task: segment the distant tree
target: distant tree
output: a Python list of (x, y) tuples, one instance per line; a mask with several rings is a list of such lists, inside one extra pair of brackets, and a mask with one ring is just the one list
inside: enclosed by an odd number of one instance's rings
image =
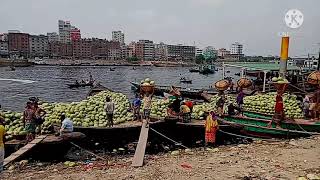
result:
[(132, 57), (127, 58), (127, 61), (132, 62), (136, 62), (140, 60), (135, 56), (134, 56)]
[(200, 54), (196, 56), (196, 64), (201, 64), (205, 61), (205, 57), (201, 54)]

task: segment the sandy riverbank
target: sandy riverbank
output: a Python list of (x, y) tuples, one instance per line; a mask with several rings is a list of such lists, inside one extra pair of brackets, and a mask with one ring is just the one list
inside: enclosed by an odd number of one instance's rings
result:
[(86, 170), (85, 165), (79, 165), (75, 167), (68, 167), (61, 163), (47, 165), (35, 164), (29, 164), (10, 171), (8, 170), (3, 173), (1, 179), (13, 180), (28, 179), (54, 179), (58, 180), (73, 179), (84, 179), (88, 180), (105, 179), (171, 179), (179, 180), (190, 179), (296, 179), (300, 176), (320, 175), (320, 137), (314, 137), (309, 139), (302, 139), (291, 141), (270, 142), (258, 141), (248, 145), (228, 146), (222, 146), (210, 151), (205, 151), (202, 149), (193, 149), (191, 153), (183, 151), (177, 155), (173, 155), (169, 153), (158, 155), (146, 156), (146, 166), (139, 168), (130, 167), (131, 157), (114, 157), (109, 162), (109, 166), (105, 165), (105, 161), (97, 161), (93, 162), (95, 168)]

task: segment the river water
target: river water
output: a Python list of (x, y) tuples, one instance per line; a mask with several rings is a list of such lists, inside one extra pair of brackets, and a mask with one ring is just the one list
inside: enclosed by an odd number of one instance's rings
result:
[[(120, 66), (114, 67), (116, 71), (110, 71), (110, 67), (96, 66), (98, 67), (88, 66), (34, 66), (32, 67), (17, 67), (15, 71), (8, 71), (8, 68), (4, 67), (0, 67), (0, 103), (4, 109), (20, 111), (22, 110), (29, 97), (34, 96), (49, 102), (70, 102), (83, 100), (86, 96), (90, 88), (89, 87), (85, 87), (73, 89), (68, 88), (67, 84), (74, 83), (76, 80), (89, 79), (89, 72), (91, 72), (94, 79), (110, 89), (124, 93), (130, 98), (134, 95), (131, 89), (130, 81), (140, 81), (148, 77), (155, 81), (159, 85), (173, 85), (194, 88), (208, 88), (214, 82), (222, 78), (222, 71), (220, 70), (214, 74), (206, 76), (198, 73), (190, 73), (187, 67), (173, 67), (167, 68), (161, 67), (138, 67)], [(179, 78), (183, 76), (192, 79), (193, 83), (188, 85), (186, 84), (180, 84)], [(233, 74), (240, 71), (236, 69), (229, 69), (230, 73), (225, 75), (237, 78)]]

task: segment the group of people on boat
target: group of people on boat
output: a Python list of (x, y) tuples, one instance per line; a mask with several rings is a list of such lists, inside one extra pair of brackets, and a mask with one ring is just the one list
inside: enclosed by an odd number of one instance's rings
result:
[[(134, 120), (141, 120), (142, 118), (146, 120), (147, 124), (146, 122), (147, 127), (150, 121), (150, 117), (152, 105), (152, 101), (153, 93), (146, 93), (144, 94), (136, 94), (135, 97), (130, 105), (134, 116)], [(142, 110), (143, 112), (141, 116), (141, 105), (142, 106)], [(143, 107), (142, 105), (143, 103)]]
[(319, 120), (320, 112), (320, 92), (319, 90), (312, 94), (306, 94), (303, 100), (303, 107), (304, 117), (308, 119), (315, 120)]
[[(42, 109), (39, 105), (39, 99), (35, 97), (31, 97), (33, 98), (29, 98), (29, 100), (26, 104), (25, 111), (24, 109), (23, 116), (24, 129), (26, 132), (26, 139), (28, 142), (32, 141), (37, 133), (40, 134), (41, 132), (41, 126), (44, 121), (44, 118), (47, 113), (46, 111)], [(67, 118), (65, 114), (60, 114), (61, 125), (58, 132), (61, 136), (65, 133), (69, 133), (73, 131), (73, 125), (72, 121), (68, 118)], [(55, 131), (53, 126), (52, 128), (54, 132)]]
[(89, 73), (89, 80), (85, 81), (86, 80), (81, 80), (81, 81), (80, 83), (77, 79), (75, 82), (75, 85), (88, 84), (93, 84), (94, 82), (93, 76), (92, 75), (90, 71)]

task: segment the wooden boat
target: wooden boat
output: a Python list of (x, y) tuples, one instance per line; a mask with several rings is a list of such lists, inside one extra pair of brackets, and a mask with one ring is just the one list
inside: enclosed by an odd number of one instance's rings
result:
[[(207, 93), (213, 95), (218, 93), (218, 92), (212, 89), (202, 89), (186, 88), (178, 87), (174, 86), (180, 91), (181, 95), (181, 96), (193, 99), (199, 99), (203, 100), (204, 99), (201, 95), (201, 94), (203, 91), (207, 91)], [(169, 93), (171, 90), (171, 86), (166, 86), (156, 85), (154, 90), (154, 94), (157, 96), (164, 96), (164, 93)], [(140, 83), (132, 82), (131, 83), (132, 87), (131, 89), (137, 92), (140, 92)]]
[(193, 68), (189, 69), (189, 72), (193, 73), (194, 72), (199, 72), (199, 69), (197, 68)]
[[(281, 126), (283, 128), (294, 130), (302, 130), (310, 132), (320, 132), (320, 122), (318, 122), (302, 119), (288, 119), (282, 123)], [(244, 112), (244, 115), (249, 118), (252, 119), (256, 119), (257, 121), (262, 120), (266, 120), (270, 122), (271, 119), (272, 121), (272, 115), (259, 113), (251, 112)]]
[(91, 88), (88, 93), (87, 96), (87, 97), (96, 95), (97, 94), (102, 91), (109, 91), (113, 92), (114, 91), (110, 89), (105, 87), (99, 83), (97, 84), (92, 87)]
[(183, 77), (184, 78), (180, 78), (180, 83), (191, 84), (192, 84), (192, 80), (188, 79), (187, 79)]
[[(22, 159), (26, 157), (34, 159), (47, 160), (61, 160), (66, 154), (70, 149), (72, 147), (70, 143), (70, 142), (74, 142), (77, 143), (82, 141), (86, 136), (86, 135), (80, 132), (71, 132), (73, 133), (68, 133), (61, 136), (49, 135), (42, 141), (33, 148), (27, 152), (16, 160)], [(11, 140), (6, 142), (5, 141), (6, 156), (8, 156), (14, 152), (19, 148), (24, 146), (27, 142), (24, 140)]]
[(87, 83), (70, 84), (66, 84), (70, 87), (68, 88), (76, 88), (89, 86), (93, 86), (94, 82), (89, 82)]
[[(268, 124), (271, 120), (262, 119), (258, 119), (245, 117), (235, 116), (229, 116), (227, 115), (223, 118), (219, 118), (220, 123), (228, 125), (239, 128), (241, 133), (252, 136), (256, 137), (265, 138), (286, 138), (305, 137), (313, 135), (320, 135), (319, 133), (306, 131), (307, 129), (320, 130), (320, 124), (316, 125), (306, 121), (302, 121), (294, 123), (286, 122), (281, 123), (281, 128), (276, 128), (276, 124), (272, 122), (272, 125), (269, 129)], [(306, 127), (306, 129), (302, 129), (301, 126)]]

